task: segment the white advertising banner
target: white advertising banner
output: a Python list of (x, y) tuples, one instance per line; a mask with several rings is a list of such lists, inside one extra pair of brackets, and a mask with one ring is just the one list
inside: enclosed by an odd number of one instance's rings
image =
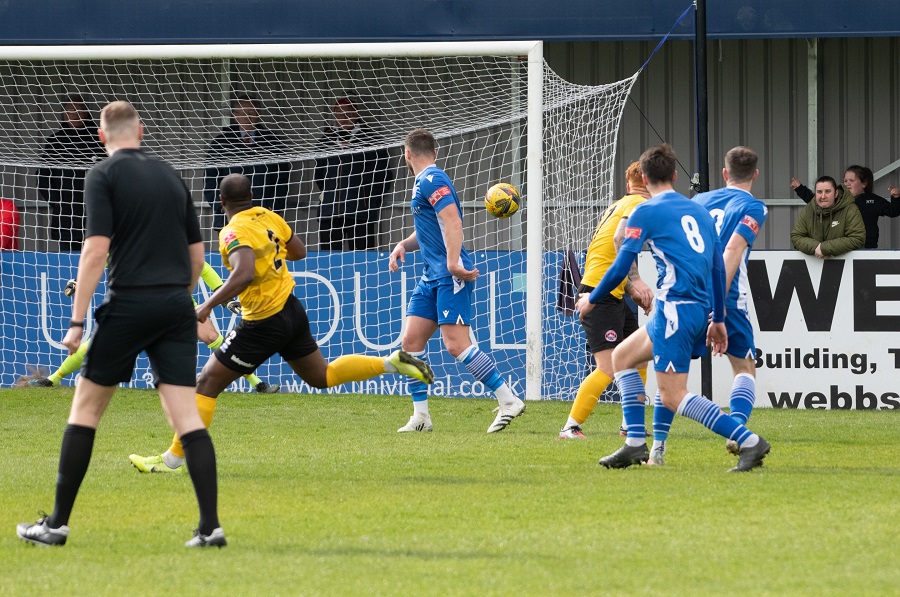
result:
[[(837, 259), (819, 260), (794, 251), (753, 251), (748, 266), (750, 289), (750, 316), (755, 333), (757, 378), (756, 407), (836, 409), (900, 409), (900, 255), (899, 251), (854, 251)], [(720, 405), (727, 405), (733, 376), (727, 357), (713, 357), (713, 399)], [(640, 274), (652, 287), (655, 283), (656, 272), (652, 257), (645, 251), (640, 258)], [(700, 361), (693, 361), (688, 390), (700, 393), (701, 383)], [(655, 393), (655, 380), (649, 375), (648, 392)]]

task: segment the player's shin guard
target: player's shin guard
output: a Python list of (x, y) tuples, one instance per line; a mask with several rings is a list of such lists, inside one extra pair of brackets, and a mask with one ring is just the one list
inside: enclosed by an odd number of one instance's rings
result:
[(627, 433), (626, 444), (630, 446), (639, 446), (645, 444), (645, 407), (640, 398), (646, 396), (646, 389), (636, 369), (627, 369), (616, 373), (615, 377), (622, 400), (623, 413), (627, 427)]
[[(211, 424), (217, 404), (216, 398), (196, 394), (196, 401), (201, 420), (203, 421), (205, 427), (208, 428)], [(184, 449), (182, 443), (177, 434), (174, 435), (173, 441), (168, 451), (175, 456), (181, 458), (185, 457)]]
[(344, 355), (329, 363), (326, 370), (326, 381), (327, 387), (333, 387), (345, 383), (369, 379), (385, 373), (383, 358), (379, 357), (360, 355)]
[(676, 412), (700, 423), (716, 433), (728, 439), (733, 440), (740, 444), (752, 435), (751, 431), (726, 414), (713, 402), (695, 394), (688, 393), (684, 397)]
[(580, 425), (584, 423), (596, 406), (600, 395), (610, 384), (612, 380), (608, 375), (598, 368), (586, 377), (581, 383), (570, 411), (569, 417), (575, 421)]
[(751, 375), (747, 373), (740, 373), (735, 377), (730, 397), (730, 416), (736, 420), (739, 424), (746, 424), (752, 411), (755, 401), (755, 378)]
[(662, 404), (658, 389), (653, 400), (654, 407), (653, 416), (653, 436), (655, 442), (665, 442), (669, 434), (671, 425), (675, 417), (675, 413)]

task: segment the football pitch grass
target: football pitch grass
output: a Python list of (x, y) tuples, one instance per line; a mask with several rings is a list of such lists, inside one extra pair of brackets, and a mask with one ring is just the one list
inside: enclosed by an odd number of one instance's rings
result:
[(51, 512), (60, 444), (72, 389), (0, 390), (0, 595), (510, 595), (591, 594), (722, 595), (734, 593), (824, 595), (897, 594), (900, 579), (896, 557), (900, 525), (900, 461), (895, 450), (900, 417), (896, 412), (755, 411), (750, 425), (774, 446), (763, 468), (747, 474), (725, 474), (736, 460), (725, 452), (724, 441), (690, 420), (676, 418), (665, 467), (605, 470), (596, 461), (619, 447), (620, 408), (601, 404), (585, 426), (586, 440), (556, 439), (571, 404), (558, 402), (528, 403), (528, 412), (500, 434), (486, 435), (495, 401), (432, 398), (433, 433), (396, 434), (412, 411), (407, 397), (223, 394), (212, 429), (219, 465), (220, 517), (230, 545), (224, 549), (192, 550), (183, 547), (197, 521), (196, 505), (189, 476), (141, 475), (129, 464), (128, 455), (161, 453), (172, 438), (155, 392), (120, 389), (100, 425), (90, 467), (71, 518), (68, 544), (61, 548), (37, 548), (15, 538), (15, 523), (36, 520), (39, 508)]

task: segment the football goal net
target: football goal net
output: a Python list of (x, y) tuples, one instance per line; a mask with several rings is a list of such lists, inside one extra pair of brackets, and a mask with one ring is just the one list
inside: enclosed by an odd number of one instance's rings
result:
[[(606, 85), (582, 86), (564, 81), (545, 64), (540, 41), (386, 44), (0, 47), (0, 192), (13, 213), (4, 212), (5, 250), (1, 251), (0, 384), (7, 387), (32, 368), (54, 371), (66, 356), (62, 341), (72, 302), (62, 293), (68, 279), (75, 277), (84, 225), (82, 184), (85, 171), (105, 155), (94, 138), (100, 110), (109, 100), (126, 99), (136, 106), (145, 127), (144, 147), (179, 169), (198, 206), (210, 266), (226, 277), (216, 234), (225, 221), (217, 206), (217, 185), (224, 174), (240, 171), (250, 177), (256, 202), (283, 215), (310, 250), (307, 259), (289, 264), (319, 345), (327, 359), (350, 353), (386, 354), (399, 346), (408, 300), (424, 266), (418, 254), (410, 255), (399, 273), (388, 272), (389, 251), (413, 230), (409, 203), (414, 181), (401, 156), (405, 133), (420, 126), (431, 130), (438, 142), (437, 164), (449, 173), (462, 202), (465, 243), (478, 266), (472, 336), (522, 397), (569, 399), (592, 364), (572, 303), (567, 264), (583, 265), (583, 255), (602, 211), (612, 199), (617, 131), (625, 103), (636, 76)], [(436, 334), (426, 353), (436, 372), (435, 396), (481, 396), (488, 392), (447, 354)], [(513, 184), (521, 194), (521, 209), (510, 218), (493, 218), (483, 207), (484, 192), (498, 181)], [(258, 370), (260, 378), (290, 391), (311, 391), (277, 356)], [(405, 383), (389, 376), (329, 391), (404, 394)], [(148, 387), (151, 377), (147, 360), (141, 356), (131, 386)], [(213, 323), (224, 333), (237, 323), (237, 316), (217, 308)], [(202, 284), (194, 295), (201, 301), (211, 290)], [(210, 351), (198, 343), (201, 366)], [(93, 303), (102, 301), (105, 279)], [(247, 390), (243, 380), (232, 389)]]

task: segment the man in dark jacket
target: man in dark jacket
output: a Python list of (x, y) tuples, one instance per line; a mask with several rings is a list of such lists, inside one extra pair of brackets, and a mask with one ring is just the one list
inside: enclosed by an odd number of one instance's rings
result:
[(370, 130), (361, 118), (356, 104), (350, 98), (340, 98), (332, 108), (334, 124), (326, 128), (319, 142), (319, 151), (328, 155), (317, 159), (314, 180), (322, 195), (319, 218), (319, 250), (342, 251), (346, 240), (348, 250), (376, 250), (380, 244), (378, 237), (380, 213), (385, 194), (390, 191), (395, 176), (390, 167), (390, 157), (387, 149), (358, 150), (375, 143)]
[(823, 259), (834, 257), (863, 247), (866, 239), (866, 229), (859, 210), (849, 193), (841, 193), (835, 180), (829, 176), (822, 176), (815, 183), (815, 200), (808, 203), (800, 212), (791, 233), (791, 241), (794, 248), (806, 254)]
[[(225, 215), (219, 211), (218, 189), (221, 179), (231, 173), (243, 174), (249, 178), (254, 199), (253, 204), (274, 211), (283, 212), (286, 207), (286, 198), (291, 168), (291, 163), (276, 162), (277, 154), (283, 147), (283, 142), (278, 136), (263, 125), (255, 102), (248, 97), (239, 97), (231, 103), (232, 122), (211, 142), (206, 157), (209, 166), (206, 170), (204, 184), (204, 201), (211, 206), (216, 214), (213, 229), (221, 229), (225, 223)], [(222, 166), (222, 163), (237, 165)]]
[(41, 157), (43, 165), (37, 172), (39, 193), (50, 205), (50, 238), (58, 242), (58, 251), (80, 251), (84, 233), (84, 180), (87, 169), (106, 156), (97, 136), (97, 125), (92, 121), (83, 98), (77, 95), (67, 96), (63, 105), (64, 113), (60, 129), (46, 141)]

